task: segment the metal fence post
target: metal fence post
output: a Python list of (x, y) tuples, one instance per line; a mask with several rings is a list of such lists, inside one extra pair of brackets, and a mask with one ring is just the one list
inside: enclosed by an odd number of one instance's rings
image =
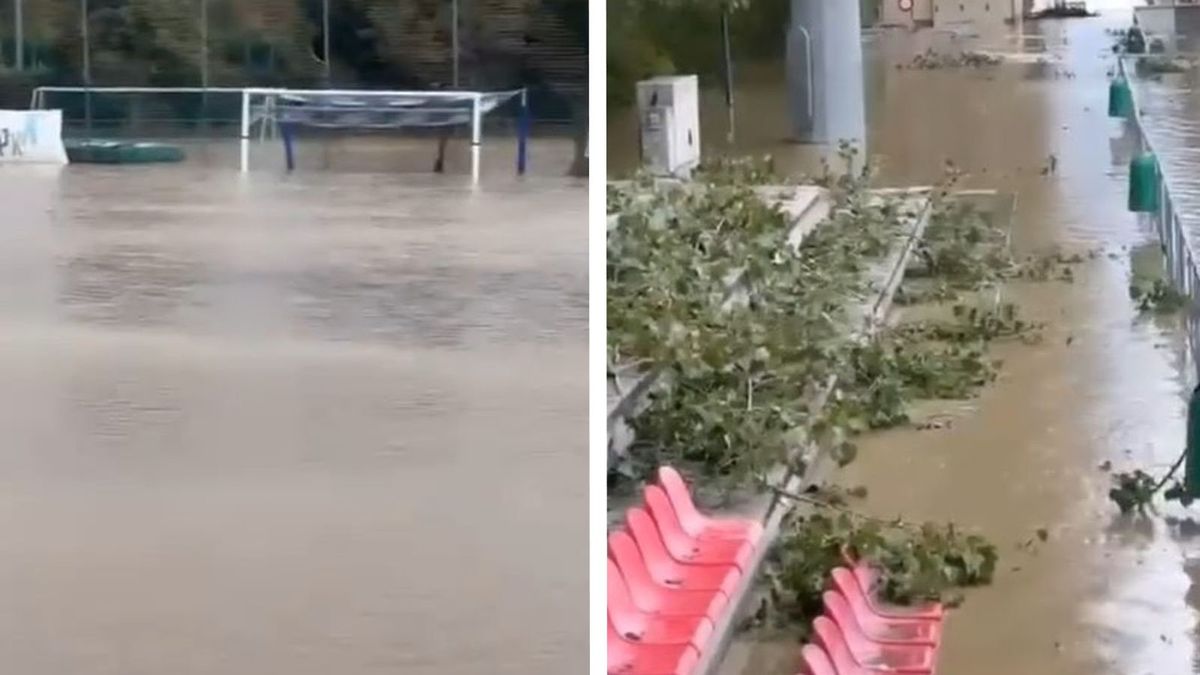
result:
[(89, 9), (88, 0), (81, 0), (80, 8), (81, 8), (80, 26), (82, 42), (82, 72), (85, 88), (85, 126), (90, 134), (92, 127), (92, 104), (90, 88), (92, 84), (90, 61)]
[(15, 68), (19, 72), (24, 71), (24, 33), (23, 4), (24, 0), (14, 0), (15, 45)]

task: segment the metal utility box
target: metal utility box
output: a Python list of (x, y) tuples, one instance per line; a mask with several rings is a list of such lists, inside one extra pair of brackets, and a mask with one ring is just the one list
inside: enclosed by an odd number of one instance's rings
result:
[(700, 147), (698, 97), (698, 77), (694, 75), (681, 76), (661, 76), (639, 82), (637, 88), (641, 157), (643, 166), (654, 173), (687, 177), (700, 161)]

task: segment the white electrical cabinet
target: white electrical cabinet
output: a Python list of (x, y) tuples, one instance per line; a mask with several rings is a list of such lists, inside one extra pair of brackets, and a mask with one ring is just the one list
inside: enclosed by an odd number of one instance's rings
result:
[(637, 83), (637, 99), (639, 119), (642, 165), (652, 172), (661, 175), (688, 176), (700, 161), (700, 149), (698, 95), (698, 77), (694, 75), (681, 76), (660, 76)]

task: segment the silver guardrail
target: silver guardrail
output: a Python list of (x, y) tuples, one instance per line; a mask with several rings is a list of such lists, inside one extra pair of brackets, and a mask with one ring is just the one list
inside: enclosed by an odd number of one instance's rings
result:
[(1200, 368), (1200, 315), (1197, 294), (1200, 290), (1200, 271), (1197, 266), (1196, 249), (1182, 223), (1172, 197), (1171, 188), (1172, 181), (1162, 164), (1162, 156), (1155, 149), (1143, 120), (1143, 116), (1134, 82), (1126, 65), (1127, 57), (1119, 54), (1117, 74), (1127, 82), (1132, 102), (1132, 116), (1126, 120), (1132, 124), (1138, 140), (1138, 151), (1152, 153), (1155, 158), (1159, 196), (1157, 208), (1150, 216), (1165, 257), (1167, 274), (1174, 288), (1188, 299), (1187, 324), (1187, 335), (1192, 363)]

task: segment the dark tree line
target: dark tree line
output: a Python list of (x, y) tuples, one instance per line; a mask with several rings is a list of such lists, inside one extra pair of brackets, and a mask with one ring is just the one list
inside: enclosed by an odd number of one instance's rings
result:
[[(325, 85), (323, 0), (24, 0), (25, 73), (11, 72), (16, 61), (12, 1), (0, 4), (0, 33), (5, 77), (41, 84), (84, 84), (87, 78), (94, 85), (200, 86), (205, 80), (212, 86), (321, 86)], [(535, 116), (566, 121), (577, 106), (578, 90), (587, 88), (586, 0), (459, 0), (461, 88), (495, 89), (535, 84)], [(452, 86), (451, 0), (329, 0), (330, 86), (417, 89)], [(87, 55), (84, 51), (83, 8), (87, 8)]]

